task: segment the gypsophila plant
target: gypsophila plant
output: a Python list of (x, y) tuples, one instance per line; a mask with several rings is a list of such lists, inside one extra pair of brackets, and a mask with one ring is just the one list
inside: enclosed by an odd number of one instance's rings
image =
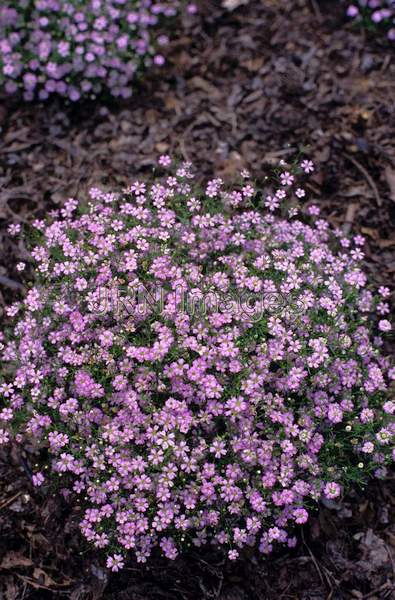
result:
[[(36, 281), (23, 300), (8, 307), (8, 317), (14, 319), (9, 340), (3, 339), (4, 375), (0, 390), (5, 406), (1, 411), (0, 442), (27, 443), (41, 451), (41, 466), (36, 466), (32, 481), (37, 487), (59, 482), (84, 509), (80, 527), (87, 540), (107, 553), (107, 566), (116, 571), (123, 567), (126, 551), (132, 550), (143, 563), (156, 547), (173, 560), (184, 547), (209, 543), (226, 548), (230, 559), (236, 559), (243, 547), (257, 545), (262, 553), (269, 553), (277, 542), (294, 546), (293, 526), (307, 522), (309, 510), (319, 498), (336, 499), (350, 483), (363, 481), (371, 472), (382, 477), (393, 454), (395, 403), (389, 399), (388, 387), (395, 370), (380, 353), (381, 335), (390, 333), (388, 289), (381, 286), (378, 299), (367, 287), (361, 267), (364, 239), (358, 235), (351, 240), (322, 219), (315, 204), (298, 217), (298, 203), (307, 196), (302, 181), (315, 167), (306, 159), (294, 170), (280, 166), (260, 191), (243, 171), (240, 182), (228, 191), (219, 177), (208, 182), (205, 189), (195, 188), (191, 164), (184, 164), (147, 184), (137, 180), (120, 194), (92, 189), (86, 206), (71, 199), (47, 221), (35, 221), (32, 257), (36, 262)], [(168, 169), (172, 159), (162, 155), (159, 165)], [(9, 232), (19, 236), (20, 226), (12, 225)]]
[(354, 3), (349, 5), (347, 11), (347, 15), (357, 21), (362, 23), (370, 29), (379, 27), (386, 30), (388, 39), (391, 41), (395, 41), (395, 0), (358, 0)]
[(127, 98), (132, 94), (131, 83), (137, 73), (153, 64), (162, 65), (165, 61), (160, 49), (169, 42), (167, 35), (158, 34), (157, 27), (161, 21), (172, 18), (182, 9), (195, 13), (196, 5), (179, 0), (5, 0), (0, 8), (0, 83), (10, 95), (21, 90), (25, 99), (30, 100), (36, 97), (43, 100), (55, 93), (77, 102), (81, 96), (95, 97), (104, 91), (113, 96)]

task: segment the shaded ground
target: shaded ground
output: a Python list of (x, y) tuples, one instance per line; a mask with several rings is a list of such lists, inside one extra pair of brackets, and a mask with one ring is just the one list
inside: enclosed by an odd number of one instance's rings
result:
[[(160, 152), (177, 153), (193, 161), (204, 177), (216, 173), (228, 179), (245, 165), (259, 178), (265, 164), (286, 157), (303, 145), (319, 166), (310, 190), (334, 224), (366, 234), (366, 267), (373, 281), (393, 286), (395, 270), (395, 52), (382, 41), (370, 39), (344, 22), (342, 7), (332, 0), (255, 0), (231, 13), (221, 10), (214, 1), (202, 3), (201, 16), (190, 20), (181, 39), (172, 46), (168, 67), (151, 75), (126, 105), (101, 107), (94, 104), (67, 108), (58, 103), (25, 106), (7, 101), (0, 106), (0, 220), (0, 307), (18, 293), (20, 276), (14, 267), (25, 251), (5, 234), (10, 219), (30, 220), (93, 185), (123, 186), (142, 172), (149, 172)], [(148, 567), (133, 566), (121, 575), (108, 576), (88, 548), (79, 553), (82, 543), (75, 525), (79, 518), (59, 499), (34, 494), (29, 482), (29, 460), (0, 455), (0, 597), (6, 600), (64, 598), (75, 600), (168, 600), (359, 599), (395, 598), (395, 495), (393, 479), (370, 485), (366, 491), (357, 491), (340, 506), (322, 507), (301, 535), (297, 549), (265, 563), (254, 554), (235, 566), (224, 563), (207, 549), (170, 565), (158, 559)]]

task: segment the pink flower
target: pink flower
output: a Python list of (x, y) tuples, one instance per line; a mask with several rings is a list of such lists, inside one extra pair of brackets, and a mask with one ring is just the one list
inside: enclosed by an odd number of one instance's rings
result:
[(15, 223), (10, 225), (9, 225), (7, 230), (10, 235), (14, 237), (20, 233), (21, 231), (21, 225), (17, 223)]
[(171, 159), (169, 155), (161, 155), (158, 160), (159, 165), (163, 166), (164, 167), (169, 167), (171, 164)]
[(358, 7), (354, 5), (350, 5), (347, 10), (347, 16), (351, 17), (352, 18), (356, 17), (359, 13), (359, 11)]
[(159, 33), (158, 24), (166, 20), (170, 22), (178, 13), (193, 14), (196, 10), (196, 4), (184, 4), (179, 0), (168, 0), (165, 4), (157, 0), (147, 3), (137, 1), (133, 3), (134, 11), (126, 0), (91, 1), (88, 7), (83, 0), (76, 0), (71, 3), (45, 0), (32, 5), (32, 10), (26, 13), (24, 3), (13, 2), (5, 4), (6, 15), (13, 15), (3, 24), (0, 45), (0, 59), (5, 91), (12, 94), (21, 89), (24, 99), (30, 101), (36, 98), (44, 101), (52, 94), (58, 94), (76, 103), (83, 94), (93, 99), (106, 90), (115, 97), (129, 98), (132, 93), (132, 83), (137, 73), (151, 64), (164, 65), (165, 58), (156, 52), (156, 48), (167, 43), (168, 36)]
[(384, 298), (385, 298), (389, 297), (390, 293), (390, 292), (389, 288), (384, 286), (380, 286), (378, 290), (379, 294)]
[(285, 186), (291, 186), (294, 180), (294, 176), (292, 175), (288, 172), (285, 172), (280, 175), (281, 183), (281, 184)]
[(304, 171), (304, 172), (308, 174), (314, 171), (314, 164), (312, 161), (308, 160), (303, 160), (300, 166)]
[(361, 449), (363, 453), (370, 454), (374, 451), (374, 444), (371, 442), (365, 442), (362, 447)]
[(0, 445), (4, 445), (8, 443), (10, 439), (10, 437), (9, 432), (1, 428), (0, 429)]
[[(307, 522), (307, 507), (321, 496), (335, 499), (341, 494), (342, 470), (336, 471), (336, 482), (328, 481), (328, 454), (348, 468), (358, 464), (361, 455), (371, 470), (381, 475), (392, 454), (394, 403), (387, 396), (388, 379), (395, 376), (387, 358), (380, 354), (381, 337), (373, 329), (375, 310), (386, 316), (390, 303), (380, 302), (366, 286), (359, 240), (351, 240), (321, 217), (315, 205), (300, 219), (272, 213), (289, 194), (285, 186), (271, 191), (271, 196), (245, 182), (231, 187), (215, 177), (202, 189), (196, 188), (190, 163), (181, 163), (170, 173), (151, 182), (136, 180), (120, 193), (92, 188), (82, 211), (74, 198), (37, 225), (41, 239), (31, 252), (41, 284), (28, 290), (24, 300), (4, 309), (12, 325), (0, 338), (0, 361), (5, 364), (4, 379), (0, 384), (0, 442), (32, 440), (47, 452), (49, 468), (44, 481), (64, 480), (61, 493), (71, 501), (83, 497), (80, 528), (89, 543), (106, 551), (108, 569), (116, 571), (124, 567), (124, 551), (133, 551), (138, 562), (145, 562), (155, 548), (172, 561), (187, 545), (222, 544), (231, 561), (248, 545), (268, 554), (277, 544), (294, 544), (287, 527)], [(296, 176), (285, 171), (282, 181), (300, 191)], [(44, 483), (42, 471), (33, 475), (34, 486)], [(247, 200), (256, 190), (259, 210)], [(163, 167), (172, 163), (165, 154), (159, 160)], [(96, 32), (106, 31), (104, 21), (98, 21)], [(84, 12), (79, 10), (78, 23), (85, 23)], [(343, 444), (356, 436), (357, 444)]]
[(378, 325), (380, 330), (380, 331), (387, 332), (391, 330), (392, 329), (392, 325), (391, 324), (388, 320), (384, 319), (382, 320), (380, 320)]
[(117, 572), (122, 569), (124, 565), (124, 561), (122, 555), (118, 554), (114, 554), (113, 556), (108, 556), (106, 564), (109, 569), (114, 572)]
[(161, 55), (160, 56), (159, 54), (154, 56), (154, 64), (158, 66), (163, 66), (165, 62), (165, 58)]
[(332, 482), (325, 484), (324, 491), (324, 495), (329, 499), (334, 499), (340, 496), (341, 490), (341, 488), (338, 483)]
[(295, 522), (298, 524), (303, 524), (307, 522), (308, 518), (308, 513), (305, 509), (301, 508), (296, 508), (298, 509), (295, 509), (293, 515), (294, 513)]
[(45, 479), (43, 474), (40, 472), (36, 472), (38, 473), (33, 474), (32, 479), (33, 485), (36, 487), (40, 487), (43, 483)]

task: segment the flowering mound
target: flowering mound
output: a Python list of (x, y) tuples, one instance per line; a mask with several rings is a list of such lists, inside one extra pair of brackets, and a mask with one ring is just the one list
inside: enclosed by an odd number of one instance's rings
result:
[[(130, 97), (131, 93), (130, 83), (139, 70), (154, 63), (160, 65), (165, 62), (159, 48), (169, 42), (166, 35), (155, 35), (155, 27), (161, 19), (174, 16), (183, 4), (183, 0), (98, 0), (6, 0), (0, 8), (0, 82), (8, 93), (14, 93), (19, 90), (23, 91), (25, 99), (29, 100), (37, 96), (43, 100), (55, 92), (76, 102), (82, 95), (94, 96), (105, 90), (114, 96)], [(195, 5), (191, 4), (187, 7), (192, 13)]]
[[(117, 571), (122, 566), (124, 551), (132, 548), (140, 562), (157, 546), (172, 560), (182, 547), (206, 542), (225, 546), (234, 560), (243, 546), (257, 543), (261, 552), (268, 553), (276, 541), (293, 545), (292, 526), (306, 522), (312, 500), (338, 498), (344, 485), (372, 471), (381, 476), (391, 455), (395, 426), (391, 419), (395, 404), (385, 397), (389, 378), (395, 378), (395, 369), (379, 354), (380, 336), (370, 337), (369, 316), (373, 309), (379, 312), (378, 330), (389, 331), (387, 289), (380, 288), (381, 300), (375, 301), (360, 267), (363, 239), (359, 235), (351, 241), (320, 218), (317, 206), (309, 207), (309, 216), (298, 218), (296, 204), (306, 193), (290, 171), (277, 172), (273, 190), (257, 191), (245, 171), (238, 185), (226, 192), (220, 178), (210, 181), (205, 190), (194, 190), (190, 164), (183, 164), (170, 176), (159, 177), (150, 185), (138, 181), (119, 194), (92, 189), (86, 206), (71, 198), (48, 222), (34, 222), (38, 238), (33, 249), (37, 280), (22, 303), (9, 306), (8, 317), (16, 317), (11, 339), (3, 344), (2, 360), (9, 366), (0, 389), (5, 405), (1, 412), (0, 441), (27, 441), (41, 449), (46, 466), (32, 476), (35, 485), (60, 480), (83, 505), (82, 532), (95, 547), (106, 549), (108, 566)], [(306, 160), (301, 165), (307, 173), (314, 167)], [(170, 158), (161, 156), (161, 166), (169, 166)]]
[(365, 22), (369, 26), (382, 26), (387, 30), (388, 40), (395, 41), (395, 0), (357, 0), (357, 2), (348, 6), (347, 13), (349, 17)]

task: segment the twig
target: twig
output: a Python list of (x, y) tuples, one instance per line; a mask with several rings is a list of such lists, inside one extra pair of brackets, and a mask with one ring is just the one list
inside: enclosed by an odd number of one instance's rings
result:
[(26, 581), (25, 580), (23, 587), (21, 600), (24, 600), (25, 599), (28, 585)]
[(330, 588), (330, 592), (326, 600), (332, 600), (335, 590), (337, 590), (339, 586), (339, 583), (330, 571), (324, 566), (322, 566), (323, 571), (326, 577), (327, 582), (329, 582)]
[(383, 203), (378, 191), (377, 187), (372, 178), (365, 168), (353, 157), (347, 154), (346, 153), (346, 158), (361, 172), (366, 179), (372, 190), (376, 199), (378, 206), (382, 206)]
[(1, 510), (13, 502), (18, 497), (23, 493), (20, 491), (15, 494), (15, 495), (3, 502), (0, 506), (0, 510)]
[(215, 592), (215, 599), (219, 599), (220, 598), (223, 586), (223, 576), (221, 573), (221, 576), (219, 580), (219, 584)]
[(316, 0), (311, 0), (311, 3), (315, 14), (318, 21), (321, 22), (322, 22), (322, 14)]
[[(47, 591), (54, 592), (54, 587), (50, 587), (44, 584), (40, 584), (35, 580), (27, 576), (21, 574), (17, 572), (12, 572), (25, 583), (29, 585), (35, 589), (42, 589)], [(70, 586), (70, 583), (58, 583), (54, 582), (56, 587), (66, 587)], [(56, 590), (57, 595), (61, 595), (68, 594), (68, 591), (64, 590)]]
[(383, 591), (388, 590), (392, 591), (395, 587), (394, 585), (392, 585), (388, 582), (387, 582), (380, 587), (365, 595), (364, 595), (362, 600), (368, 600), (369, 598), (373, 598), (379, 592)]
[(307, 549), (314, 565), (320, 578), (322, 584), (328, 588), (330, 592), (329, 599), (333, 593), (334, 589), (332, 583), (329, 578), (325, 571), (319, 565), (310, 548), (305, 540), (304, 532), (302, 528), (302, 539), (303, 543)]
[(393, 558), (392, 553), (390, 549), (387, 544), (384, 544), (391, 562), (392, 569), (394, 577), (394, 582), (395, 580), (395, 563)]
[(308, 551), (311, 559), (313, 563), (320, 578), (322, 584), (325, 585), (325, 582), (323, 577), (322, 572), (311, 550), (307, 544), (305, 540), (303, 528), (301, 532), (302, 538), (303, 544), (304, 544)]
[(190, 161), (188, 153), (186, 149), (185, 141), (184, 137), (182, 137), (179, 143), (182, 156), (185, 161)]
[(359, 205), (355, 203), (352, 203), (348, 205), (348, 206), (343, 227), (342, 227), (344, 234), (348, 235), (350, 233), (352, 225), (354, 221), (357, 210), (359, 206)]

